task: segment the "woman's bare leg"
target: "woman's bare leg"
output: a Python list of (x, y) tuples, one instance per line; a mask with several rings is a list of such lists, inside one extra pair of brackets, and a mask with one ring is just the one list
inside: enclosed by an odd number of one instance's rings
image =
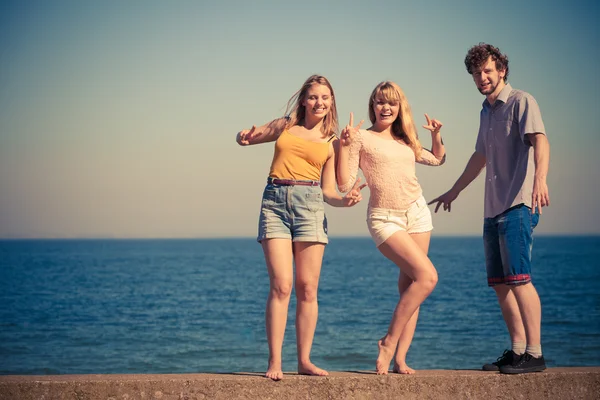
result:
[(296, 242), (293, 244), (294, 250), (294, 257), (296, 268), (296, 280), (295, 285), (297, 302), (296, 315), (296, 327), (298, 362), (298, 374), (326, 376), (328, 372), (314, 365), (310, 359), (310, 354), (311, 350), (318, 318), (318, 308), (317, 295), (323, 255), (324, 253), (325, 245), (320, 243), (302, 242)]
[[(418, 307), (411, 317), (402, 331), (396, 351), (393, 372), (403, 374), (413, 374), (415, 371), (406, 364), (406, 356), (414, 335), (417, 323), (420, 307)], [(400, 297), (401, 298), (403, 294), (413, 282), (412, 279), (400, 271), (399, 281), (398, 282)]]
[[(420, 307), (413, 314), (403, 330), (399, 340), (394, 363), (393, 372), (403, 374), (414, 374), (415, 370), (409, 367), (406, 363), (406, 357), (414, 335), (417, 323), (419, 311)], [(431, 232), (425, 232), (423, 233), (409, 234), (413, 240), (421, 249), (427, 255), (430, 241)], [(399, 290), (401, 298), (406, 289), (414, 281), (400, 270), (399, 283)]]
[(422, 303), (433, 290), (437, 282), (437, 272), (426, 254), (413, 240), (407, 232), (397, 232), (378, 247), (381, 253), (397, 265), (413, 281), (404, 292), (396, 307), (386, 335), (378, 342), (379, 354), (376, 364), (377, 374), (387, 374), (391, 360), (394, 356), (402, 332), (412, 316)]
[(290, 239), (266, 239), (261, 242), (265, 258), (270, 281), (270, 287), (269, 294), (266, 306), (266, 330), (269, 349), (269, 356), (268, 367), (265, 376), (274, 380), (279, 380), (283, 378), (282, 365), (282, 349), (287, 319), (288, 308), (293, 282), (293, 263), (292, 244)]

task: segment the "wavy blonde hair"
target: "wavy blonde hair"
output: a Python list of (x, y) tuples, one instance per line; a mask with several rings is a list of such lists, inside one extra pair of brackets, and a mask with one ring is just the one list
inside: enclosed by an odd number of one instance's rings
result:
[(312, 75), (305, 81), (300, 90), (297, 91), (289, 100), (286, 107), (286, 115), (288, 119), (286, 127), (287, 128), (304, 123), (306, 108), (302, 103), (304, 102), (307, 92), (313, 84), (318, 84), (323, 85), (329, 88), (332, 100), (330, 109), (324, 118), (321, 130), (324, 133), (329, 136), (333, 135), (337, 136), (338, 126), (338, 118), (335, 95), (332, 87), (329, 81), (324, 76), (316, 75)]
[(374, 88), (369, 100), (369, 116), (370, 120), (374, 125), (376, 118), (374, 109), (375, 99), (379, 94), (385, 101), (392, 102), (397, 102), (399, 105), (399, 111), (398, 116), (392, 125), (392, 132), (395, 137), (404, 141), (413, 151), (417, 160), (421, 159), (422, 146), (418, 138), (418, 134), (416, 128), (412, 115), (410, 106), (401, 88), (396, 83), (389, 81), (383, 81)]

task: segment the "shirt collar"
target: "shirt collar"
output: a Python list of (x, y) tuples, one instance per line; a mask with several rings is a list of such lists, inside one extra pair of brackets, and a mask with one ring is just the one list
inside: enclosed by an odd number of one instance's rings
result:
[[(512, 90), (512, 88), (510, 84), (506, 83), (504, 88), (501, 91), (496, 99), (496, 101), (500, 101), (504, 103), (507, 101)], [(489, 107), (491, 106), (486, 98), (482, 103), (483, 107)]]

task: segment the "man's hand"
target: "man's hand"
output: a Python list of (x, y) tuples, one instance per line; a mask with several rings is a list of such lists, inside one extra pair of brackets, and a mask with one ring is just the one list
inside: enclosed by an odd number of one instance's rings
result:
[(532, 197), (532, 213), (535, 213), (536, 208), (538, 209), (540, 214), (542, 214), (542, 207), (550, 205), (549, 190), (545, 178), (535, 178), (534, 183)]
[(447, 192), (431, 201), (427, 204), (429, 205), (437, 202), (437, 204), (434, 212), (437, 213), (438, 209), (443, 203), (443, 207), (444, 211), (452, 212), (451, 211), (451, 203), (458, 197), (458, 193), (455, 193), (452, 189)]

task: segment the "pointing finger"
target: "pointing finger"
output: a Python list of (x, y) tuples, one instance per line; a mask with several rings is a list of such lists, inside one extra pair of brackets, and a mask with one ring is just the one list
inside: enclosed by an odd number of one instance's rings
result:
[(359, 122), (359, 123), (356, 127), (357, 130), (360, 129), (360, 128), (363, 124), (364, 123), (364, 119)]
[(253, 138), (256, 127), (254, 124), (250, 130), (249, 130), (245, 136), (246, 140), (247, 139)]
[(425, 115), (427, 121), (427, 125), (431, 125), (431, 121), (430, 118), (427, 113), (423, 114)]
[(350, 112), (350, 116), (349, 125), (352, 126), (353, 126), (353, 112)]

